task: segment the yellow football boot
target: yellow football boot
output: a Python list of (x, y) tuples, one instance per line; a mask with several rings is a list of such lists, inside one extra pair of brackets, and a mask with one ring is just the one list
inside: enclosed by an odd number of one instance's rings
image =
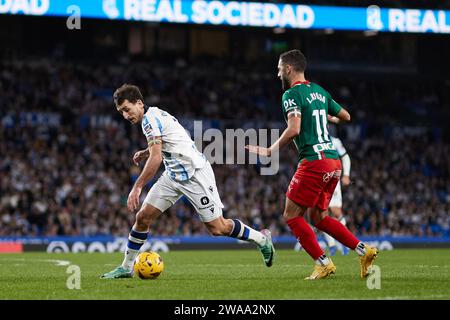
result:
[(376, 247), (372, 247), (365, 244), (366, 252), (363, 256), (360, 256), (360, 274), (361, 278), (366, 278), (369, 274), (368, 269), (372, 266), (373, 262), (377, 256), (378, 254), (378, 250)]
[(314, 270), (310, 276), (305, 278), (305, 280), (315, 280), (324, 278), (330, 275), (330, 274), (334, 274), (336, 270), (336, 267), (330, 258), (330, 263), (325, 266), (317, 265), (316, 264)]

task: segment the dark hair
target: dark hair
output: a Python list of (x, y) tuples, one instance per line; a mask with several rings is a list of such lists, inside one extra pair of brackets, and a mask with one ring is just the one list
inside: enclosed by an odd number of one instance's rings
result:
[(123, 84), (122, 86), (117, 89), (116, 90), (113, 95), (114, 103), (118, 106), (119, 106), (126, 100), (133, 104), (140, 100), (144, 103), (144, 99), (142, 94), (137, 86), (129, 84)]
[(281, 60), (284, 64), (292, 66), (295, 71), (298, 72), (304, 72), (306, 68), (307, 64), (306, 59), (302, 52), (299, 50), (295, 49), (295, 50), (288, 51), (281, 54), (280, 57)]

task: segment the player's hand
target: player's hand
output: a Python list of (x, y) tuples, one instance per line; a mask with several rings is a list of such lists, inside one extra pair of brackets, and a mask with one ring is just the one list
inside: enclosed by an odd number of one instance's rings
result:
[(127, 202), (127, 206), (130, 212), (134, 212), (139, 206), (139, 201), (142, 188), (137, 187), (133, 187), (130, 193), (129, 194)]
[(341, 182), (343, 186), (347, 186), (350, 185), (351, 181), (349, 177), (350, 176), (344, 175), (341, 180)]
[(139, 165), (139, 162), (148, 158), (148, 151), (146, 148), (145, 150), (141, 150), (136, 152), (133, 157), (133, 162), (135, 165)]
[(257, 155), (265, 156), (269, 156), (271, 155), (271, 151), (270, 148), (261, 147), (259, 146), (247, 145), (246, 144), (245, 149), (249, 150), (249, 152), (259, 154)]
[(328, 115), (327, 118), (329, 123), (338, 124), (340, 124), (340, 119), (334, 116)]

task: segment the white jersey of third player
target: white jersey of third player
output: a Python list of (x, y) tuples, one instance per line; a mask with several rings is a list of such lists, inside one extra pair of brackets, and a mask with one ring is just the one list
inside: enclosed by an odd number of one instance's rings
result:
[(333, 136), (331, 138), (332, 142), (338, 153), (339, 157), (343, 157), (347, 152), (340, 139)]
[(167, 112), (155, 107), (149, 107), (145, 114), (141, 124), (143, 132), (149, 142), (153, 141), (156, 137), (161, 137), (162, 141), (162, 155), (165, 168), (170, 178), (179, 181), (189, 180), (193, 175), (196, 169), (204, 167), (207, 161), (205, 157), (196, 147), (194, 143), (178, 120)]

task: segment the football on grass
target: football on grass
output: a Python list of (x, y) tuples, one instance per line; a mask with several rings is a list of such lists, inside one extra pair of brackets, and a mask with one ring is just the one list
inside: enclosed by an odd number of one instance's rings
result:
[(160, 255), (155, 252), (152, 251), (148, 252), (143, 252), (139, 254), (136, 258), (134, 265), (134, 274), (139, 276), (142, 279), (155, 279), (163, 272), (164, 268), (164, 263)]

